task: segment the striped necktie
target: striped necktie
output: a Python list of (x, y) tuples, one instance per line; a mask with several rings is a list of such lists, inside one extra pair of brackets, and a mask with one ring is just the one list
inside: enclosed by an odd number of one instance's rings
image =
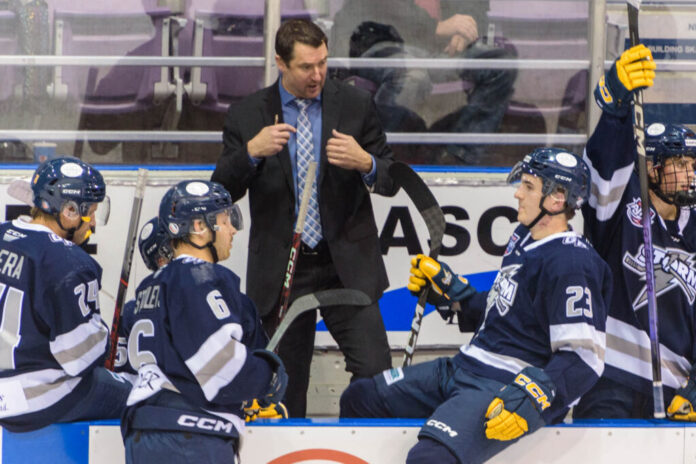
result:
[[(296, 153), (298, 193), (297, 199), (298, 205), (302, 197), (306, 180), (309, 163), (314, 160), (314, 148), (312, 138), (311, 124), (307, 113), (307, 109), (311, 102), (310, 100), (296, 98), (295, 102), (300, 111), (298, 116), (296, 137), (297, 142)], [(317, 187), (316, 178), (312, 180), (311, 189), (312, 189), (307, 211), (304, 227), (302, 234), (302, 241), (312, 248), (316, 247), (322, 237), (322, 232), (318, 204)]]

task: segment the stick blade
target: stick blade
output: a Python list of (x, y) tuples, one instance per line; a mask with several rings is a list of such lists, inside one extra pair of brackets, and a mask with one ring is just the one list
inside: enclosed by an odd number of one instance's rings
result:
[(307, 311), (315, 309), (341, 305), (360, 306), (366, 306), (370, 304), (371, 300), (366, 294), (361, 291), (352, 289), (330, 289), (316, 292), (297, 298), (289, 308), (285, 316), (279, 325), (268, 344), (266, 349), (270, 351), (275, 351), (282, 337), (291, 323), (301, 314)]
[(30, 206), (34, 206), (34, 195), (29, 181), (21, 179), (13, 180), (8, 187), (8, 195)]
[(423, 180), (411, 167), (404, 163), (400, 162), (393, 162), (389, 168), (389, 174), (398, 185), (404, 190), (416, 207), (423, 218), (429, 233), (430, 239), (430, 251), (429, 256), (437, 258), (441, 246), (446, 224), (444, 215), (437, 201), (432, 192)]

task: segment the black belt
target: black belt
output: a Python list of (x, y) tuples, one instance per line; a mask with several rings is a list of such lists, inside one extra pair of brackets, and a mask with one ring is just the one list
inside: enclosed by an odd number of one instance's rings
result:
[(315, 256), (325, 254), (329, 252), (328, 245), (325, 240), (321, 240), (314, 248), (310, 248), (306, 243), (302, 242), (300, 246), (300, 254), (308, 256)]

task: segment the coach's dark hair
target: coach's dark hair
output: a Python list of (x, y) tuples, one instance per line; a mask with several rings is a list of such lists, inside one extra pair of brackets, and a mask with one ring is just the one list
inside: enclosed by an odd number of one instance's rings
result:
[(297, 42), (316, 48), (321, 46), (322, 43), (328, 46), (328, 39), (322, 30), (315, 24), (308, 20), (302, 19), (294, 19), (286, 21), (282, 24), (276, 34), (275, 45), (276, 54), (287, 64), (291, 61), (294, 45)]

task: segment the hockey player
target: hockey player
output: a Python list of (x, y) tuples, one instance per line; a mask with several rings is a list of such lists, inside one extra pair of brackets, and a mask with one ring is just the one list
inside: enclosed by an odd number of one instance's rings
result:
[[(0, 426), (18, 432), (34, 430), (56, 422), (96, 419), (119, 418), (124, 408), (131, 386), (122, 378), (102, 368), (108, 337), (108, 328), (101, 318), (99, 308), (99, 293), (102, 268), (79, 246), (88, 239), (96, 222), (96, 216), (108, 217), (108, 200), (103, 177), (95, 168), (77, 159), (61, 157), (45, 162), (38, 167), (31, 180), (34, 204), (29, 222), (20, 219), (0, 224), (0, 306), (3, 320), (0, 333)], [(98, 206), (106, 209), (103, 216), (97, 213)]]
[(465, 279), (456, 277), (447, 265), (421, 254), (413, 259), (408, 288), (415, 293), (430, 285), (438, 311), (447, 319), (456, 314), (461, 331), (477, 330), (470, 343), (462, 346), (457, 355), (403, 368), (389, 370), (370, 379), (362, 379), (350, 385), (341, 397), (341, 415), (345, 417), (397, 417), (428, 418), (419, 433), (418, 442), (408, 453), (407, 463), (481, 463), (504, 449), (519, 437), (533, 432), (544, 425), (562, 420), (571, 404), (593, 385), (603, 371), (605, 304), (610, 295), (611, 277), (609, 269), (584, 238), (569, 230), (568, 221), (589, 195), (590, 176), (585, 163), (575, 155), (553, 148), (535, 149), (515, 166), (508, 177), (508, 183), (519, 183), (514, 196), (518, 202), (518, 226), (509, 240), (498, 276), (489, 292), (476, 292)]
[[(624, 52), (600, 81), (595, 91), (595, 99), (604, 112), (586, 147), (585, 158), (592, 174), (592, 197), (582, 209), (587, 232), (598, 252), (609, 264), (615, 277), (615, 286), (607, 321), (606, 369), (604, 375), (574, 410), (574, 418), (649, 418), (653, 416), (652, 381), (640, 191), (635, 162), (636, 157), (631, 110), (633, 90), (652, 86), (655, 66), (649, 49), (641, 44)], [(694, 162), (696, 158), (696, 134), (685, 127), (673, 124), (653, 123), (646, 128), (645, 141), (650, 187), (651, 221), (662, 377), (669, 417), (679, 420), (696, 420), (692, 405), (696, 403), (694, 363), (696, 356), (694, 303), (696, 299), (696, 213), (696, 187), (694, 183)]]
[(229, 257), (234, 235), (241, 226), (241, 214), (227, 191), (217, 183), (202, 181), (184, 181), (169, 189), (160, 203), (159, 224), (170, 238), (174, 259), (139, 285), (136, 292), (135, 316), (128, 340), (128, 361), (138, 374), (122, 423), (127, 463), (165, 462), (169, 464), (199, 462), (234, 462), (240, 435), (244, 429), (244, 403), (260, 397), (262, 406), (279, 401), (283, 396), (287, 380), (283, 364), (276, 355), (263, 349), (267, 341), (253, 304), (239, 289), (239, 279), (232, 271), (216, 263)]

